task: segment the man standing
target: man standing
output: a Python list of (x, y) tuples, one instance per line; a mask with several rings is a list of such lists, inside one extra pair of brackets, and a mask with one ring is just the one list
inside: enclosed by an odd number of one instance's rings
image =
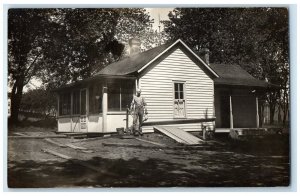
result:
[[(130, 110), (134, 112), (133, 119), (133, 128), (138, 131), (140, 135), (143, 135), (141, 126), (143, 122), (144, 111), (147, 116), (148, 112), (147, 111), (145, 99), (141, 96), (141, 89), (137, 89), (136, 94), (136, 96), (134, 96), (131, 105)], [(139, 124), (137, 126), (137, 122), (138, 120)]]

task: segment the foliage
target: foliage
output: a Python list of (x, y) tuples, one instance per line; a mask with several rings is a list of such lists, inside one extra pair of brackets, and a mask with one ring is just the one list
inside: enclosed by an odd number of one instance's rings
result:
[(46, 116), (48, 115), (55, 116), (56, 103), (56, 99), (54, 94), (50, 91), (43, 88), (39, 88), (37, 89), (29, 90), (29, 91), (23, 94), (23, 96), (20, 109), (21, 110), (25, 112), (36, 113)]
[(45, 45), (48, 41), (47, 37), (49, 36), (47, 25), (45, 24), (49, 24), (49, 20), (48, 16), (51, 14), (51, 10), (47, 9), (10, 9), (8, 13), (8, 74), (9, 84), (11, 88), (11, 117), (14, 122), (16, 122), (18, 117), (18, 112), (22, 98), (23, 88), (30, 80), (32, 76), (36, 75), (39, 71), (43, 69), (41, 62), (43, 55), (42, 51), (43, 51)]
[(120, 42), (130, 36), (141, 33), (150, 23), (149, 15), (145, 14), (145, 10), (140, 8), (132, 9), (101, 9), (10, 9), (8, 13), (8, 78), (12, 91), (11, 118), (16, 123), (24, 86), (34, 77), (42, 79), (44, 85), (50, 89), (75, 81), (89, 77), (107, 64), (119, 59), (125, 45)]
[(215, 63), (226, 63), (239, 64), (255, 77), (259, 79), (265, 80), (280, 86), (283, 90), (270, 91), (264, 99), (268, 100), (271, 110), (271, 117), (274, 113), (276, 104), (280, 105), (287, 116), (289, 101), (289, 61), (288, 32), (288, 10), (284, 8), (197, 8), (193, 9), (187, 8), (176, 8), (169, 15), (170, 21), (164, 21), (165, 29), (166, 33), (174, 40), (180, 38), (196, 51), (200, 53), (205, 47), (211, 51), (210, 60)]
[(47, 69), (44, 71), (51, 74), (42, 73), (45, 82), (54, 84), (58, 86), (71, 82), (86, 78), (92, 75), (109, 63), (116, 61), (121, 57), (124, 46), (124, 40), (128, 41), (129, 37), (137, 35), (141, 32), (148, 26), (150, 21), (149, 16), (145, 14), (143, 9), (64, 9), (58, 10), (57, 15), (52, 17), (58, 27), (53, 32), (53, 40), (48, 47), (52, 49), (47, 51), (45, 61)]

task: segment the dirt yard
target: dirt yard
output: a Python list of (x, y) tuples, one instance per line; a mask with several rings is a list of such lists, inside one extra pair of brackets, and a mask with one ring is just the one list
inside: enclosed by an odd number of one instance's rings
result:
[[(18, 130), (11, 133), (8, 142), (8, 183), (11, 188), (36, 187), (42, 188), (51, 187), (221, 187), (288, 186), (290, 177), (289, 139), (288, 135), (274, 135), (264, 139), (247, 142), (232, 142), (225, 136), (217, 136), (216, 140), (204, 143), (196, 147), (185, 147), (160, 134), (145, 134), (141, 137), (128, 139), (123, 139), (115, 137), (84, 139), (60, 138), (50, 138), (50, 142), (43, 139), (17, 138), (20, 134), (35, 136), (56, 135), (48, 129), (42, 132), (25, 130), (25, 132)], [(62, 158), (46, 151), (48, 150), (67, 156)], [(152, 144), (138, 139), (157, 142)], [(70, 144), (72, 146), (58, 146)]]

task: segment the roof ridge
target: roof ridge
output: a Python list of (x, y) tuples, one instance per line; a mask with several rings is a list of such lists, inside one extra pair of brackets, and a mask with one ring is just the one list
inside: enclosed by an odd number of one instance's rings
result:
[(141, 55), (145, 55), (146, 54), (151, 53), (151, 51), (159, 50), (161, 48), (165, 49), (171, 45), (173, 43), (171, 42), (167, 42), (163, 44), (158, 46), (142, 52), (137, 53), (137, 54), (127, 56), (123, 56), (125, 57), (119, 60), (114, 62), (107, 65), (101, 69), (96, 73), (93, 75), (97, 75), (102, 74), (100, 73), (106, 70), (104, 69), (106, 69), (110, 66), (117, 64), (123, 64), (121, 63), (127, 60), (130, 61), (132, 59), (136, 58)]

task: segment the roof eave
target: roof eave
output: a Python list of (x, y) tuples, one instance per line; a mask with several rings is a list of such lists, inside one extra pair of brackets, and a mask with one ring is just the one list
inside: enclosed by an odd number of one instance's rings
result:
[(246, 88), (244, 87), (252, 88), (267, 89), (272, 90), (276, 90), (281, 89), (281, 87), (277, 85), (271, 84), (269, 83), (265, 85), (256, 85), (242, 84), (238, 84), (222, 83), (213, 83), (217, 86), (228, 86), (233, 87)]
[(74, 88), (87, 83), (100, 79), (126, 79), (135, 80), (137, 77), (133, 75), (113, 75), (100, 74), (96, 75), (86, 79), (71, 83), (66, 85), (53, 90), (51, 91), (56, 92), (61, 91), (67, 89)]

